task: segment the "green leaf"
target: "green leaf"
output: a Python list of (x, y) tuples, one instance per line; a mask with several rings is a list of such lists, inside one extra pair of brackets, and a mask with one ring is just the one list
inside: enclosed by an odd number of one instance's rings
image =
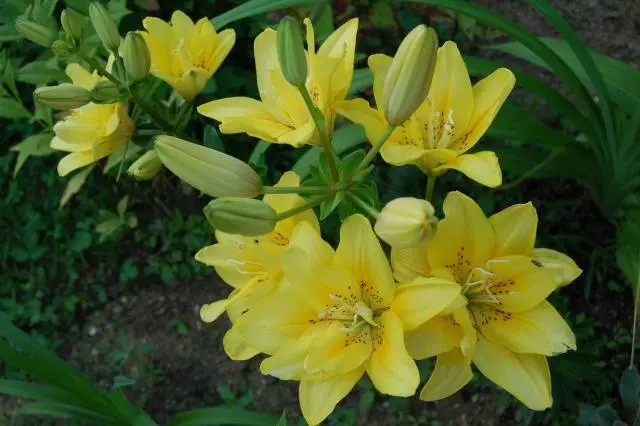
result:
[(12, 98), (6, 97), (2, 97), (0, 100), (0, 118), (12, 120), (16, 119), (27, 118), (31, 116), (31, 112), (22, 106), (19, 102)]
[(5, 42), (10, 42), (15, 41), (20, 39), (21, 37), (15, 28), (15, 25), (12, 24), (0, 25), (0, 43)]
[(34, 85), (43, 85), (67, 79), (64, 73), (49, 61), (35, 61), (26, 64), (17, 70), (16, 74), (17, 80)]
[(94, 168), (96, 166), (92, 165), (82, 169), (74, 174), (69, 180), (66, 186), (62, 196), (60, 202), (59, 208), (63, 208), (67, 203), (82, 187), (86, 181), (88, 176)]
[(133, 12), (127, 8), (127, 0), (110, 0), (107, 5), (109, 13), (116, 23), (118, 25), (122, 19)]
[(122, 161), (126, 163), (131, 161), (138, 157), (138, 154), (144, 149), (138, 145), (134, 143), (127, 143), (119, 146), (114, 152), (110, 154), (105, 165), (102, 172), (106, 174), (110, 170), (116, 166), (119, 166)]
[[(633, 114), (640, 104), (640, 72), (630, 65), (593, 50), (587, 50), (595, 62), (596, 66), (603, 76), (604, 82), (614, 101), (628, 114)], [(585, 85), (589, 86), (590, 82), (586, 72), (566, 41), (553, 38), (541, 37), (540, 40), (557, 54), (561, 56), (571, 69)], [(547, 69), (552, 69), (541, 58), (518, 42), (509, 42), (511, 43), (497, 44), (488, 47), (499, 50)]]
[(269, 12), (275, 10), (314, 4), (317, 0), (249, 0), (238, 6), (213, 18), (212, 22), (217, 31), (218, 30), (227, 25), (238, 20), (249, 17)]
[(625, 218), (619, 228), (616, 244), (616, 253), (618, 265), (631, 287), (635, 289), (640, 283), (640, 209), (630, 209), (625, 212)]
[(0, 394), (5, 394), (18, 397), (40, 401), (62, 404), (68, 404), (72, 402), (81, 406), (88, 408), (85, 402), (78, 399), (76, 395), (58, 387), (47, 385), (29, 383), (24, 381), (6, 380), (0, 380)]
[(264, 163), (264, 158), (268, 149), (271, 145), (271, 143), (264, 141), (260, 141), (253, 149), (247, 164), (254, 166), (259, 166)]
[(370, 19), (372, 24), (377, 27), (384, 28), (391, 28), (396, 26), (392, 7), (388, 2), (383, 0), (375, 2), (371, 8), (371, 12)]
[(334, 31), (333, 12), (331, 5), (331, 2), (325, 2), (317, 18), (313, 21), (314, 30), (316, 34), (316, 43), (321, 43)]
[(278, 422), (275, 426), (287, 426), (286, 411), (286, 409), (285, 409), (282, 414)]
[(129, 198), (128, 196), (123, 196), (117, 205), (117, 211), (118, 215), (123, 222), (124, 220)]
[(202, 426), (225, 425), (260, 426), (272, 426), (278, 422), (278, 419), (264, 414), (249, 411), (235, 408), (218, 407), (198, 409), (179, 414), (170, 421), (167, 426)]
[[(557, 110), (561, 114), (572, 122), (593, 140), (597, 139), (597, 134), (593, 123), (572, 103), (563, 95), (552, 87), (533, 75), (511, 68), (516, 78), (516, 85), (524, 87), (545, 100)], [(465, 56), (464, 59), (470, 74), (476, 76), (487, 76), (499, 68), (509, 66), (499, 62), (476, 57)]]
[[(355, 124), (349, 124), (338, 129), (334, 134), (333, 141), (333, 146), (338, 156), (342, 154), (366, 141), (366, 136), (362, 126)], [(292, 169), (295, 172), (303, 179), (309, 175), (311, 166), (319, 164), (320, 154), (324, 151), (319, 147), (310, 147), (306, 153), (301, 156), (295, 164)]]
[(631, 412), (637, 412), (640, 408), (640, 375), (635, 368), (629, 368), (624, 371), (619, 386), (619, 392), (623, 403), (623, 407)]
[(599, 111), (593, 99), (574, 71), (569, 67), (563, 58), (523, 27), (475, 3), (458, 0), (404, 0), (410, 2), (442, 7), (471, 17), (484, 24), (499, 30), (520, 42), (548, 64), (558, 78), (562, 80), (588, 110), (589, 116), (595, 123), (599, 122), (600, 116)]
[(350, 96), (360, 92), (361, 92), (371, 87), (373, 83), (373, 74), (369, 68), (363, 68), (354, 70), (354, 72), (349, 92)]
[(29, 403), (16, 410), (15, 413), (21, 415), (40, 415), (56, 417), (76, 419), (100, 425), (107, 425), (120, 424), (111, 417), (89, 410), (74, 406), (69, 405), (41, 402), (43, 403)]
[(49, 146), (52, 136), (50, 133), (39, 133), (41, 134), (33, 135), (28, 137), (18, 144), (11, 147), (10, 150), (18, 153), (13, 175), (14, 178), (30, 156), (36, 156), (36, 157), (49, 155), (55, 151)]
[(210, 125), (206, 125), (204, 132), (203, 143), (206, 147), (222, 152), (226, 152), (223, 141), (215, 127), (216, 126)]

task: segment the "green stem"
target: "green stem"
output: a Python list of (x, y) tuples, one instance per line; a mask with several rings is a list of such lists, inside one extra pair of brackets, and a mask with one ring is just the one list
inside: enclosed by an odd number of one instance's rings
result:
[(347, 192), (347, 196), (359, 207), (372, 217), (375, 219), (377, 219), (380, 213), (380, 212), (368, 203), (360, 198), (355, 194), (351, 192)]
[(432, 197), (435, 186), (436, 178), (437, 177), (431, 174), (427, 174), (427, 184), (425, 196), (425, 200), (431, 202)]
[(334, 190), (328, 187), (324, 186), (313, 186), (291, 187), (263, 186), (263, 194), (289, 194), (293, 193), (300, 194), (330, 194), (334, 192)]
[(384, 144), (391, 135), (396, 128), (393, 126), (389, 125), (376, 143), (369, 151), (365, 157), (353, 172), (351, 176), (357, 175), (361, 171), (367, 167), (373, 160), (376, 156)]
[(339, 180), (339, 173), (336, 160), (336, 155), (331, 145), (331, 142), (327, 134), (325, 118), (322, 113), (314, 104), (307, 90), (304, 86), (298, 88), (317, 128), (320, 136), (320, 138), (331, 173), (332, 183), (336, 184)]
[(311, 200), (302, 205), (292, 209), (283, 212), (278, 214), (276, 218), (277, 221), (280, 221), (296, 215), (305, 211), (313, 208), (319, 205), (323, 202), (330, 198), (330, 196), (322, 196), (324, 197), (319, 197)]

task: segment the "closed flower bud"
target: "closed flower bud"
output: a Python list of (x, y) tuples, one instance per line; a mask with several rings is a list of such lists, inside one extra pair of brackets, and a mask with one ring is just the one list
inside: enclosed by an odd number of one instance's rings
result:
[(120, 90), (118, 86), (111, 81), (107, 80), (103, 80), (96, 83), (91, 90), (91, 96), (94, 103), (105, 104), (116, 103), (120, 94)]
[(57, 37), (57, 32), (50, 28), (30, 20), (23, 16), (17, 18), (15, 25), (17, 32), (24, 38), (46, 48), (50, 48)]
[(68, 35), (74, 39), (78, 40), (82, 38), (83, 32), (83, 16), (71, 9), (65, 9), (61, 14), (61, 23), (64, 31)]
[(148, 180), (153, 178), (163, 167), (161, 160), (154, 149), (153, 149), (146, 152), (133, 163), (128, 169), (128, 173), (139, 180)]
[(289, 17), (285, 17), (280, 23), (277, 30), (277, 50), (280, 67), (285, 78), (289, 83), (297, 87), (304, 87), (307, 77), (307, 59), (303, 44), (303, 38), (299, 23), (296, 19)]
[(34, 95), (37, 102), (44, 106), (60, 110), (67, 110), (81, 107), (91, 102), (91, 96), (90, 92), (83, 88), (69, 83), (64, 83), (57, 86), (41, 87), (35, 90)]
[(65, 58), (71, 55), (72, 51), (72, 49), (70, 45), (66, 42), (62, 40), (57, 40), (52, 44), (51, 49), (55, 55), (59, 58)]
[(89, 14), (91, 22), (100, 40), (106, 49), (112, 52), (117, 52), (120, 42), (120, 35), (114, 21), (105, 7), (100, 3), (94, 0), (89, 7)]
[(401, 125), (413, 114), (427, 97), (434, 72), (438, 47), (437, 35), (434, 30), (423, 25), (419, 25), (410, 32), (401, 43), (394, 57), (384, 82), (383, 95), (384, 102), (383, 109), (385, 117), (388, 123), (393, 126)]
[(438, 219), (436, 218), (434, 209), (430, 202), (420, 199), (408, 197), (395, 199), (387, 204), (380, 213), (375, 224), (375, 231), (378, 236), (394, 248), (404, 248), (414, 246), (430, 238), (435, 231)]
[(225, 197), (229, 196), (253, 198), (262, 192), (262, 184), (260, 178), (252, 168), (242, 161), (221, 152), (173, 137), (164, 135), (158, 137), (155, 142), (156, 151), (165, 167), (188, 184), (213, 197)]
[(213, 228), (231, 234), (238, 234), (246, 236), (256, 236), (266, 234), (270, 232), (275, 228), (277, 213), (273, 208), (261, 200), (231, 197), (221, 198), (211, 201), (203, 210), (206, 217)]
[(121, 49), (121, 53), (129, 80), (133, 82), (141, 80), (147, 76), (149, 72), (151, 62), (149, 49), (144, 39), (140, 34), (133, 32), (128, 32), (125, 38)]

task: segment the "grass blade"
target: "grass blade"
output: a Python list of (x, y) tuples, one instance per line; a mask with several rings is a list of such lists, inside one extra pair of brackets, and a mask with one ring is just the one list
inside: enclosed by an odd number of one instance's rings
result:
[[(499, 30), (520, 42), (542, 59), (579, 99), (586, 109), (589, 117), (594, 123), (601, 124), (601, 116), (598, 109), (586, 88), (563, 59), (536, 37), (521, 26), (512, 22), (501, 16), (491, 12), (485, 8), (473, 3), (457, 0), (395, 0), (398, 1), (418, 3), (441, 7), (471, 17), (484, 24)], [(599, 133), (604, 134), (599, 126)]]
[(179, 414), (169, 422), (167, 426), (202, 426), (225, 425), (260, 426), (274, 426), (278, 421), (278, 419), (268, 415), (253, 412), (240, 409), (223, 407), (213, 407), (209, 408), (198, 409)]
[(249, 0), (238, 6), (215, 17), (211, 20), (216, 30), (218, 30), (232, 22), (245, 18), (280, 9), (309, 5), (314, 4), (317, 0)]

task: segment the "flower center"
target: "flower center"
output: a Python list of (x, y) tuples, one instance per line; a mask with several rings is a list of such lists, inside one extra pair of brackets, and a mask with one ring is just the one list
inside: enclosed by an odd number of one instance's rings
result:
[(511, 291), (507, 291), (503, 288), (512, 283), (509, 279), (507, 281), (498, 279), (492, 269), (492, 264), (501, 263), (507, 263), (511, 260), (503, 259), (488, 260), (485, 267), (475, 267), (469, 273), (466, 280), (462, 286), (462, 294), (473, 304), (477, 304), (481, 303), (485, 304), (500, 305), (502, 304), (498, 296), (507, 292), (512, 293)]
[(347, 333), (359, 330), (367, 326), (379, 327), (376, 317), (380, 314), (372, 310), (367, 304), (360, 300), (356, 300), (355, 296), (352, 295), (348, 297), (336, 294), (330, 294), (329, 298), (336, 303), (332, 305), (328, 305), (326, 309), (318, 315), (320, 320), (332, 320), (341, 322), (343, 326), (343, 331)]
[(453, 116), (453, 109), (449, 108), (447, 112), (439, 111), (433, 111), (430, 116), (428, 121), (425, 125), (426, 137), (426, 144), (428, 149), (444, 149), (449, 147), (454, 141), (453, 136), (455, 129), (455, 124)]

